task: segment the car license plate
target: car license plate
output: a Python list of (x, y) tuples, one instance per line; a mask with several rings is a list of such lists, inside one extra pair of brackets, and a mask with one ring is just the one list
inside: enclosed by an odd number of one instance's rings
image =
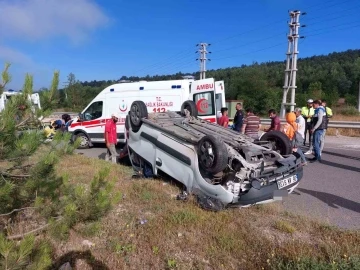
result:
[(281, 189), (294, 183), (297, 181), (297, 177), (296, 175), (292, 175), (294, 176), (277, 181), (278, 189)]

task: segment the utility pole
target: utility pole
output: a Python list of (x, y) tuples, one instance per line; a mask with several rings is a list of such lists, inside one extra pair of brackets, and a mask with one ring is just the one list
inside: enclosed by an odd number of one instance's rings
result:
[[(287, 37), (288, 39), (288, 49), (286, 55), (286, 60), (285, 77), (283, 89), (284, 89), (280, 115), (284, 119), (286, 112), (286, 106), (290, 104), (290, 110), (293, 111), (296, 104), (295, 101), (295, 91), (297, 87), (296, 84), (297, 67), (298, 49), (298, 39), (303, 37), (299, 37), (299, 29), (300, 25), (299, 20), (300, 14), (304, 15), (307, 13), (302, 13), (297, 10), (289, 12), (290, 17), (289, 28), (289, 33)], [(291, 93), (290, 103), (287, 102), (287, 96), (289, 89)]]
[(196, 45), (200, 49), (195, 53), (200, 53), (200, 58), (199, 58), (195, 60), (200, 60), (200, 80), (206, 78), (206, 60), (212, 61), (211, 60), (206, 58), (207, 53), (211, 53), (212, 52), (208, 52), (206, 48), (212, 44), (202, 43), (201, 43)]

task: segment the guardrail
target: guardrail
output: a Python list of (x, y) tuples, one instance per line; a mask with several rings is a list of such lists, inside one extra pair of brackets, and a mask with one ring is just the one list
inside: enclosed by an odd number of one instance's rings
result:
[[(360, 122), (350, 121), (333, 121), (330, 119), (328, 126), (330, 128), (336, 128), (355, 129), (360, 129)], [(72, 119), (73, 118), (78, 116), (78, 114), (73, 112), (53, 112), (51, 116), (47, 117), (44, 122), (51, 122), (48, 120), (54, 120), (59, 118), (60, 117), (61, 119), (61, 115), (66, 113), (70, 115)], [(266, 125), (270, 125), (271, 123), (271, 119), (267, 118), (261, 118), (261, 124)], [(285, 124), (286, 120), (285, 119), (281, 119), (281, 124)], [(232, 122), (234, 118), (229, 118), (230, 122)]]
[[(330, 119), (328, 126), (330, 128), (337, 128), (354, 129), (360, 129), (360, 122), (348, 121), (333, 121)], [(271, 119), (263, 118), (261, 118), (261, 124), (268, 125), (272, 124), (271, 123)], [(285, 119), (281, 119), (281, 123), (283, 124), (287, 123)], [(233, 118), (229, 118), (230, 122), (234, 121), (233, 120)]]

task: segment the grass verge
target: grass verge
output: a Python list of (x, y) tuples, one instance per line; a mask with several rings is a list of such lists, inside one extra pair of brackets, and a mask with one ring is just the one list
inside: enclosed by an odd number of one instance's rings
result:
[(177, 201), (174, 197), (180, 191), (177, 186), (158, 180), (130, 180), (131, 170), (127, 167), (109, 164), (101, 160), (91, 159), (78, 155), (74, 155), (60, 161), (56, 169), (58, 175), (68, 175), (69, 184), (88, 183), (100, 169), (109, 168), (108, 181), (114, 181), (114, 188), (120, 195), (109, 213), (96, 222), (80, 223), (72, 229), (68, 240), (55, 243), (55, 258), (65, 258), (76, 263), (77, 269), (90, 269), (95, 266), (99, 269), (360, 269), (360, 231), (345, 231), (287, 213), (277, 203), (241, 209), (231, 209), (216, 213), (204, 211), (198, 207), (192, 199), (187, 202)]

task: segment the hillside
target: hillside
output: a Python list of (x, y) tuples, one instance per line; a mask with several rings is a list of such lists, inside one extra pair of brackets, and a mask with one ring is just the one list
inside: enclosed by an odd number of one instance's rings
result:
[[(298, 62), (298, 70), (297, 83), (298, 89), (296, 99), (299, 106), (304, 104), (308, 98), (326, 98), (330, 106), (334, 106), (339, 97), (345, 97), (348, 105), (356, 105), (358, 89), (358, 84), (360, 80), (360, 49), (358, 50), (349, 50), (342, 52), (336, 52), (326, 55), (316, 56), (305, 58), (300, 58)], [(255, 63), (251, 65), (243, 65), (239, 67), (232, 67), (207, 71), (207, 77), (213, 77), (219, 80), (224, 80), (226, 89), (227, 99), (243, 99), (247, 106), (254, 107), (258, 113), (263, 114), (267, 112), (268, 108), (273, 107), (279, 110), (282, 93), (282, 88), (284, 81), (285, 60), (277, 62)], [(93, 97), (105, 87), (117, 81), (117, 80), (81, 82), (75, 84), (75, 79), (73, 76), (72, 81), (74, 85), (67, 91), (72, 101), (68, 103), (76, 107), (83, 108)], [(181, 79), (185, 74), (180, 72), (172, 75), (161, 75), (140, 77), (132, 76), (123, 76), (118, 80), (127, 80), (134, 81), (145, 80), (149, 81), (160, 80)], [(64, 96), (62, 93), (60, 103), (63, 105)], [(199, 77), (198, 73), (192, 73), (196, 78)]]

